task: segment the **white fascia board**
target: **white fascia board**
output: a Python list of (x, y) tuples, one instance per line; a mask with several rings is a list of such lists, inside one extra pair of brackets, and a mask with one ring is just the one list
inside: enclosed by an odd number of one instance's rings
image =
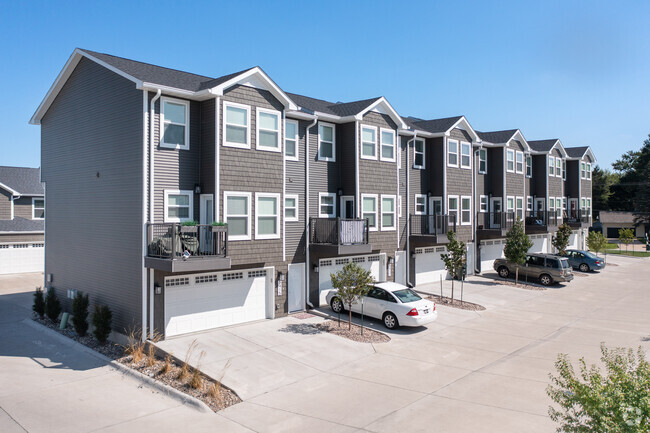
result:
[(21, 196), (21, 193), (20, 193), (13, 189), (2, 183), (0, 183), (0, 188), (2, 188), (4, 189), (10, 193), (15, 196)]
[(160, 90), (166, 95), (179, 97), (187, 99), (199, 100), (203, 100), (212, 98), (212, 96), (208, 94), (204, 94), (201, 92), (194, 92), (189, 90), (181, 89), (176, 88), (168, 86), (160, 85), (153, 83), (143, 82), (136, 88), (139, 90), (156, 92)]
[(550, 150), (554, 149), (552, 148), (557, 148), (565, 159), (568, 156), (560, 140), (558, 138), (555, 143)]
[(299, 119), (306, 120), (312, 120), (318, 118), (315, 115), (300, 111), (286, 111), (285, 114), (287, 118)]
[(403, 135), (414, 136), (416, 132), (417, 133), (417, 137), (426, 138), (444, 137), (444, 133), (438, 133), (434, 134), (423, 130), (405, 129), (399, 128), (398, 130), (398, 134)]
[(224, 90), (229, 88), (241, 81), (255, 75), (259, 77), (268, 86), (267, 90), (271, 92), (278, 100), (282, 102), (286, 109), (293, 110), (297, 110), (298, 106), (280, 87), (276, 85), (270, 77), (259, 67), (255, 67), (221, 84), (210, 89), (208, 89), (211, 94), (216, 95), (223, 95)]
[[(0, 234), (42, 234), (45, 232), (43, 231), (0, 231)], [(36, 243), (39, 241), (12, 241), (9, 243), (31, 242)]]
[(519, 136), (520, 140), (525, 146), (525, 148), (529, 151), (531, 151), (532, 150), (521, 132), (518, 128), (516, 131), (510, 139), (509, 141), (513, 139), (517, 136)]
[(390, 117), (395, 121), (399, 128), (406, 128), (407, 126), (401, 117), (385, 98), (386, 97), (381, 97), (376, 101), (371, 104), (355, 116), (356, 120), (362, 120), (363, 116), (369, 111), (381, 104), (387, 109), (390, 114)]
[(469, 132), (472, 137), (472, 142), (475, 144), (479, 143), (482, 141), (478, 135), (475, 131), (471, 126), (465, 117), (466, 116), (461, 116), (461, 118), (451, 127), (446, 131), (446, 135), (449, 136), (451, 131), (455, 128), (458, 127), (459, 124), (463, 123), (465, 127), (465, 130)]

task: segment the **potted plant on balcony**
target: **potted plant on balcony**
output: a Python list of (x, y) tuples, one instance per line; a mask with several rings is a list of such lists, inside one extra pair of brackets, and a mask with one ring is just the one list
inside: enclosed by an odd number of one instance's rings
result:
[(210, 231), (214, 233), (217, 232), (226, 232), (227, 230), (227, 224), (223, 222), (219, 221), (215, 221), (211, 223), (210, 227)]
[(185, 221), (181, 223), (180, 232), (183, 233), (197, 233), (198, 225), (199, 224), (195, 221)]

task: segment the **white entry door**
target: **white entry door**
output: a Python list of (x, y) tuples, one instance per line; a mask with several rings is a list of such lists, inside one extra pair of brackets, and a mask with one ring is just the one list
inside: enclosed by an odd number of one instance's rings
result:
[(305, 280), (304, 273), (305, 267), (305, 263), (300, 263), (296, 264), (289, 264), (288, 269), (288, 303), (289, 313), (304, 310), (305, 306), (305, 302), (304, 298), (305, 292), (304, 288)]
[(341, 218), (346, 219), (351, 219), (355, 217), (354, 198), (353, 196), (341, 196), (340, 200)]
[(441, 215), (443, 214), (442, 203), (442, 198), (440, 197), (430, 197), (429, 200), (429, 214), (432, 215)]
[(395, 282), (401, 284), (406, 285), (406, 260), (408, 259), (406, 251), (395, 251)]

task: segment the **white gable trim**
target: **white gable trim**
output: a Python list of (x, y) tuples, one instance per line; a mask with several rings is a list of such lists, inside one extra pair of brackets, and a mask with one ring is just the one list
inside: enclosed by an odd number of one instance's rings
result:
[(21, 195), (21, 194), (13, 189), (2, 183), (0, 183), (0, 188), (2, 188), (4, 189), (13, 195), (16, 196), (20, 197)]
[(355, 118), (357, 120), (361, 120), (366, 113), (370, 111), (379, 111), (378, 109), (380, 106), (386, 110), (386, 114), (390, 116), (395, 122), (398, 126), (398, 128), (407, 128), (406, 124), (399, 115), (384, 97), (381, 97), (356, 115)]
[(514, 139), (517, 139), (524, 144), (525, 150), (529, 151), (530, 153), (531, 149), (528, 143), (519, 129), (517, 129), (513, 135), (508, 141), (509, 142)]
[(445, 132), (445, 136), (449, 136), (452, 130), (455, 128), (463, 129), (467, 131), (470, 135), (474, 144), (479, 143), (482, 141), (478, 135), (471, 126), (465, 117), (466, 116), (461, 116), (461, 118)]

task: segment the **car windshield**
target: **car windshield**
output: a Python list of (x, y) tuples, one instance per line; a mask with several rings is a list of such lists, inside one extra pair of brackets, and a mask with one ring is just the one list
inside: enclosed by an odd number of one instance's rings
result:
[(419, 295), (412, 290), (410, 289), (402, 289), (404, 290), (393, 291), (392, 293), (403, 303), (414, 302), (422, 299)]
[(562, 259), (560, 260), (562, 268), (567, 269), (569, 268), (569, 265), (568, 260), (564, 259)]

